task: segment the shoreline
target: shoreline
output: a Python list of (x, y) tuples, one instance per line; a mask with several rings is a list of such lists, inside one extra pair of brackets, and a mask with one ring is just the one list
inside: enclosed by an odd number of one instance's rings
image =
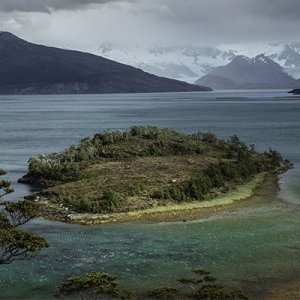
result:
[(300, 277), (296, 278), (279, 282), (272, 286), (270, 292), (266, 295), (266, 300), (279, 300), (286, 299), (293, 300), (300, 299), (300, 293), (299, 289), (300, 281)]
[(248, 200), (255, 198), (256, 194), (263, 194), (269, 189), (278, 191), (278, 175), (273, 175), (262, 173), (256, 176), (249, 182), (239, 186), (225, 194), (218, 196), (210, 200), (200, 201), (195, 201), (182, 204), (175, 204), (163, 206), (159, 206), (142, 210), (121, 213), (101, 214), (79, 213), (68, 213), (61, 208), (59, 212), (53, 205), (46, 202), (41, 203), (44, 212), (39, 215), (48, 220), (81, 225), (95, 225), (119, 223), (151, 223), (174, 222), (186, 222), (209, 217), (215, 213), (243, 205)]

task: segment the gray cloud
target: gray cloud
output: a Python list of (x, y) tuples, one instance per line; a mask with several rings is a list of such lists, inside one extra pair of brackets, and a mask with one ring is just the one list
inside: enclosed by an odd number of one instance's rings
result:
[(295, 20), (299, 19), (300, 15), (300, 1), (298, 0), (254, 0), (252, 4), (253, 5), (248, 5), (251, 14), (256, 14), (267, 17), (271, 19), (275, 20), (275, 18), (290, 20)]
[(120, 1), (121, 0), (1, 0), (0, 5), (0, 11), (7, 12), (17, 11), (26, 12), (51, 12), (51, 10), (55, 10), (62, 9), (71, 10), (80, 8), (85, 7), (92, 4), (102, 4), (111, 2)]
[(95, 49), (102, 43), (140, 43), (168, 45), (181, 45), (185, 44), (198, 45), (214, 45), (234, 43), (270, 43), (299, 41), (298, 33), (300, 26), (300, 0), (295, 0), (0, 0), (0, 30), (6, 30), (32, 41), (79, 49)]

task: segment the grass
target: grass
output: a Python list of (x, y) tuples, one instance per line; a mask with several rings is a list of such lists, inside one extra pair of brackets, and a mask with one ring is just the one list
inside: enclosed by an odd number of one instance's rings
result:
[(134, 211), (127, 214), (129, 216), (136, 216), (142, 214), (149, 214), (158, 213), (171, 212), (196, 209), (212, 207), (222, 205), (227, 205), (232, 203), (236, 201), (240, 201), (245, 199), (251, 196), (256, 188), (261, 184), (262, 184), (266, 175), (265, 172), (257, 175), (254, 179), (247, 183), (236, 187), (235, 189), (229, 192), (206, 201), (194, 201), (189, 203), (179, 204), (171, 204), (167, 206), (160, 206), (153, 208), (140, 211)]
[[(85, 225), (89, 225), (109, 223), (115, 223), (141, 220), (142, 221), (159, 222), (164, 220), (168, 221), (175, 220), (179, 220), (181, 221), (187, 218), (192, 220), (198, 218), (199, 214), (205, 209), (215, 209), (244, 200), (253, 195), (255, 190), (263, 183), (267, 175), (266, 173), (260, 173), (249, 182), (238, 186), (233, 190), (206, 201), (196, 201), (179, 204), (172, 204), (161, 206), (157, 206), (152, 208), (126, 212), (126, 213), (95, 214), (87, 213), (80, 213), (70, 214), (68, 217), (68, 222), (77, 223)], [(52, 203), (46, 203), (47, 206), (52, 208), (56, 211), (60, 211), (64, 212), (64, 209)], [(55, 216), (54, 219), (63, 220)]]
[[(79, 198), (88, 201), (95, 201), (102, 198), (104, 192), (109, 188), (125, 199), (120, 209), (116, 208), (116, 212), (148, 208), (152, 206), (156, 206), (158, 201), (149, 196), (155, 190), (173, 186), (188, 179), (192, 176), (202, 174), (208, 166), (218, 161), (217, 157), (209, 157), (201, 155), (187, 155), (185, 156), (147, 157), (140, 157), (132, 161), (114, 162), (103, 162), (92, 165), (86, 169), (84, 179), (59, 185), (51, 188), (45, 189), (42, 194), (55, 203), (69, 206)], [(168, 203), (164, 199), (159, 202)]]

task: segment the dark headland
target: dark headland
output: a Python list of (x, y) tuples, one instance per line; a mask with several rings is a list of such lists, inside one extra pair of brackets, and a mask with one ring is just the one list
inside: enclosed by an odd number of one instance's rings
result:
[(136, 93), (171, 92), (211, 91), (211, 89), (207, 87), (198, 86), (175, 80), (156, 76), (145, 72), (139, 69), (87, 53), (44, 46), (31, 43), (19, 38), (11, 33), (5, 32), (0, 32), (0, 94), (86, 94), (109, 93)]
[(288, 93), (296, 95), (300, 95), (300, 89), (294, 89), (288, 92)]

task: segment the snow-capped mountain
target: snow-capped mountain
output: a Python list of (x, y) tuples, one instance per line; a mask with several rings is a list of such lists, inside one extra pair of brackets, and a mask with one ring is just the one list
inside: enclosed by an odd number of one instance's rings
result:
[(296, 79), (300, 79), (300, 43), (293, 43), (289, 44), (263, 44), (241, 45), (234, 45), (222, 46), (219, 48), (223, 51), (228, 51), (228, 49), (235, 49), (234, 52), (237, 55), (242, 55), (250, 57), (254, 57), (260, 54), (263, 54), (273, 60), (285, 69), (286, 73), (287, 73)]
[(216, 67), (227, 64), (235, 57), (235, 53), (231, 51), (222, 51), (214, 48), (204, 47), (194, 47), (190, 46), (180, 47), (164, 47), (154, 46), (146, 47), (138, 45), (129, 46), (127, 45), (120, 45), (104, 44), (106, 45), (101, 45), (97, 51), (93, 51), (93, 53), (109, 59), (116, 60), (123, 63), (128, 64), (141, 69), (147, 72), (160, 76), (186, 81), (191, 83), (196, 81), (200, 77), (206, 74)]
[(216, 68), (206, 75), (199, 79), (196, 83), (200, 85), (206, 84), (214, 89), (278, 89), (293, 88), (297, 86), (298, 84), (297, 80), (292, 77), (285, 72), (284, 68), (267, 56), (261, 54), (252, 58), (240, 55), (235, 57), (229, 64)]
[(154, 46), (105, 44), (101, 45), (96, 51), (89, 51), (106, 58), (128, 64), (159, 76), (167, 77), (186, 81), (191, 83), (203, 76), (210, 73), (216, 67), (227, 65), (235, 56), (242, 55), (252, 57), (263, 54), (273, 60), (285, 69), (285, 72), (297, 79), (300, 78), (300, 43), (293, 43), (291, 44), (268, 44), (234, 45), (222, 45), (218, 47), (205, 47), (185, 46), (173, 47), (175, 46), (166, 47)]

